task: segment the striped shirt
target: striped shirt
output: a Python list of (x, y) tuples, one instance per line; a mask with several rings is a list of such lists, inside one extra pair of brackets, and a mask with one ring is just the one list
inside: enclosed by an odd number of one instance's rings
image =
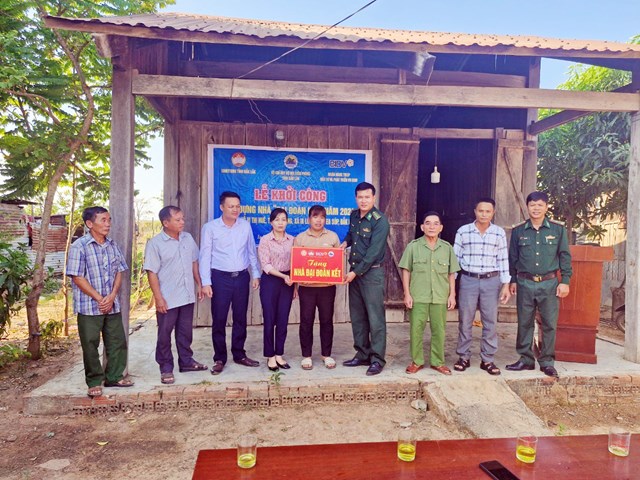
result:
[(498, 271), (502, 283), (509, 283), (511, 278), (509, 274), (508, 251), (505, 231), (500, 227), (492, 223), (482, 235), (474, 222), (460, 227), (455, 236), (454, 251), (462, 270), (472, 273), (480, 274)]
[(211, 269), (229, 272), (237, 272), (242, 271), (250, 267), (252, 278), (257, 279), (261, 276), (252, 229), (250, 223), (242, 218), (238, 218), (232, 226), (225, 225), (221, 216), (202, 226), (199, 262), (199, 269), (202, 282), (202, 286), (211, 286)]
[[(84, 277), (99, 294), (104, 297), (111, 293), (117, 273), (128, 269), (123, 256), (120, 250), (113, 240), (107, 237), (104, 243), (100, 245), (89, 232), (74, 242), (71, 246), (69, 252), (66, 274), (71, 277)], [(85, 315), (103, 315), (99, 309), (98, 302), (80, 290), (80, 288), (72, 281), (74, 313)], [(110, 314), (120, 313), (120, 304), (117, 294)]]
[(198, 247), (190, 234), (186, 232), (180, 232), (178, 239), (173, 238), (162, 230), (159, 234), (150, 239), (146, 245), (143, 269), (157, 274), (162, 296), (170, 309), (193, 303), (195, 302), (195, 283), (193, 271), (193, 264), (198, 261)]
[(264, 272), (268, 274), (274, 269), (280, 272), (290, 271), (291, 261), (291, 250), (294, 240), (292, 236), (286, 233), (284, 234), (284, 238), (281, 240), (276, 239), (272, 231), (261, 238), (258, 248), (258, 256)]

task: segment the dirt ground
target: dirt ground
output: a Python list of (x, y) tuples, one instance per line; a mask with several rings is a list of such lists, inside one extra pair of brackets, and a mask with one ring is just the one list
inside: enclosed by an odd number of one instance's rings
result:
[[(416, 410), (404, 403), (259, 409), (239, 411), (124, 414), (111, 417), (35, 417), (21, 414), (22, 396), (61, 371), (79, 355), (78, 341), (72, 338), (51, 344), (47, 356), (40, 360), (15, 363), (0, 372), (0, 479), (87, 479), (91, 478), (118, 479), (162, 478), (185, 479), (191, 478), (198, 450), (208, 448), (231, 448), (240, 433), (253, 432), (258, 436), (260, 445), (312, 444), (342, 442), (386, 441), (395, 439), (400, 424), (411, 423), (421, 439), (464, 438), (464, 434), (453, 425), (447, 425), (433, 413)], [(532, 410), (543, 419), (556, 435), (591, 433), (605, 433), (610, 424), (628, 425), (634, 431), (640, 430), (640, 411), (626, 407), (595, 405), (543, 408), (531, 405)], [(601, 329), (601, 337), (620, 344), (624, 335), (605, 323)]]

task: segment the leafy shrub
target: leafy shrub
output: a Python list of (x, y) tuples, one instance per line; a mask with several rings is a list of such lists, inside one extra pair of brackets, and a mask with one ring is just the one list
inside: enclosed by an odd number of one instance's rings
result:
[(7, 344), (0, 347), (0, 368), (2, 368), (8, 364), (22, 359), (31, 357), (29, 352), (28, 352), (20, 346), (15, 344)]
[(32, 274), (32, 268), (28, 257), (23, 246), (19, 247), (15, 247), (8, 243), (0, 242), (0, 336), (4, 335), (10, 325), (11, 318), (22, 306), (20, 302), (24, 295), (28, 280)]

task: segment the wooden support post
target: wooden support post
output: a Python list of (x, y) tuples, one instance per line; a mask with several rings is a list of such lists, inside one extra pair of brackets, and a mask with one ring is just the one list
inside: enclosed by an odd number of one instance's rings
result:
[(635, 363), (640, 363), (640, 331), (638, 319), (640, 312), (640, 269), (638, 263), (640, 256), (640, 112), (636, 112), (632, 116), (630, 141), (631, 145), (628, 188), (627, 226), (626, 263), (625, 314), (626, 324), (625, 331), (624, 358)]
[[(526, 195), (532, 191), (536, 190), (537, 176), (537, 136), (528, 133), (529, 125), (538, 120), (538, 108), (527, 109), (527, 123), (525, 140), (531, 141), (535, 142), (535, 148), (530, 150), (525, 150), (523, 156), (523, 171), (521, 191)], [(540, 56), (532, 59), (529, 67), (528, 88), (539, 88), (540, 84), (540, 71), (541, 61)]]
[(134, 239), (134, 157), (135, 101), (132, 89), (131, 49), (127, 48), (121, 55), (112, 59), (113, 68), (112, 87), (112, 111), (110, 177), (110, 200), (109, 207), (112, 219), (111, 236), (123, 252), (129, 270), (123, 273), (122, 285), (120, 291), (120, 301), (123, 323), (128, 343), (132, 256), (132, 247)]

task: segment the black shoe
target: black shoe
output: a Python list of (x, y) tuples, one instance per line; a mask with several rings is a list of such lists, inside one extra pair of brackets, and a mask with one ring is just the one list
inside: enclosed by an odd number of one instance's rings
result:
[(249, 367), (257, 367), (259, 366), (259, 362), (248, 357), (245, 357), (239, 360), (234, 360), (235, 363), (238, 364)]
[(367, 370), (366, 373), (367, 376), (372, 376), (381, 373), (384, 367), (379, 363), (377, 362), (373, 362)]
[(279, 367), (277, 365), (274, 367), (270, 367), (272, 366), (267, 365), (269, 370), (273, 372), (275, 372), (279, 371)]
[(347, 367), (367, 366), (371, 365), (370, 361), (368, 360), (362, 360), (355, 357), (350, 360), (344, 361), (342, 364)]
[(529, 365), (524, 363), (520, 360), (518, 360), (518, 361), (512, 364), (506, 365), (506, 369), (512, 371), (534, 370), (535, 366), (533, 365)]
[(289, 369), (291, 368), (289, 364), (286, 362), (282, 364), (280, 363), (276, 360), (276, 363), (279, 368), (285, 369)]
[(541, 366), (540, 369), (545, 375), (556, 378), (559, 378), (559, 375), (557, 371), (554, 367), (555, 366)]

